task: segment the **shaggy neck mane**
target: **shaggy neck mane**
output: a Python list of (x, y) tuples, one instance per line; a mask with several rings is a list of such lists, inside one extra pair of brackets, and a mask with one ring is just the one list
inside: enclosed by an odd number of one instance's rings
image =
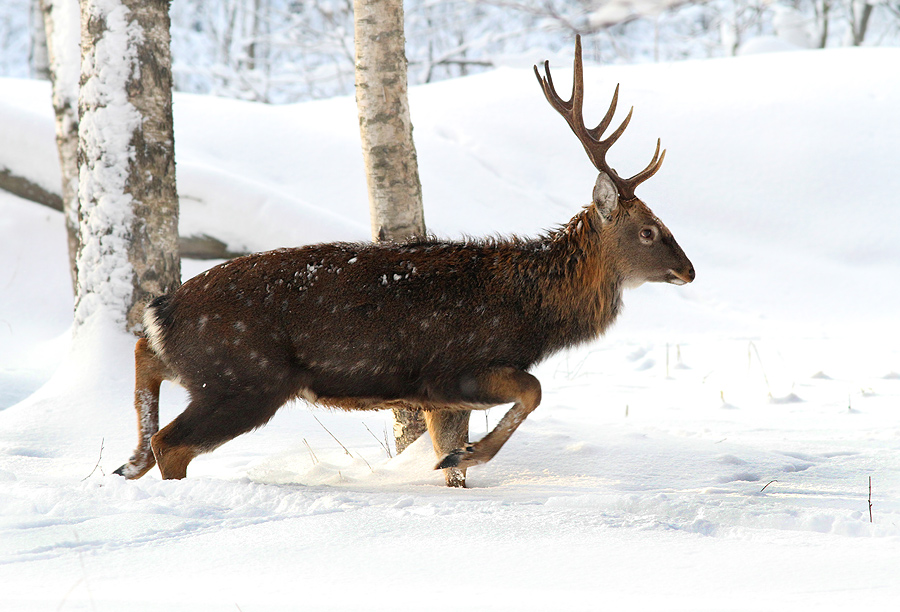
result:
[(542, 287), (546, 303), (568, 328), (567, 339), (584, 342), (594, 339), (605, 331), (614, 321), (621, 307), (622, 285), (621, 276), (601, 239), (604, 230), (597, 212), (593, 206), (587, 206), (566, 224), (543, 238), (544, 243), (549, 247), (548, 260), (549, 269)]

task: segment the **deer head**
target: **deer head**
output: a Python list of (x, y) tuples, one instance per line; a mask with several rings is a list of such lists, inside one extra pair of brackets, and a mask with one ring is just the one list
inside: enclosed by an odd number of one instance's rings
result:
[(587, 129), (583, 117), (583, 93), (584, 89), (581, 38), (576, 36), (573, 89), (570, 100), (563, 100), (555, 90), (550, 72), (549, 61), (544, 62), (546, 76), (542, 77), (538, 67), (534, 67), (535, 74), (550, 105), (564, 118), (583, 146), (589, 158), (599, 173), (594, 187), (591, 207), (599, 222), (600, 231), (607, 235), (600, 242), (615, 260), (624, 285), (632, 287), (648, 282), (665, 282), (680, 285), (692, 282), (695, 277), (694, 268), (668, 229), (634, 193), (637, 186), (651, 177), (660, 169), (665, 157), (665, 149), (661, 153), (659, 139), (652, 159), (645, 169), (630, 178), (622, 178), (606, 161), (606, 153), (620, 137), (631, 120), (633, 107), (619, 126), (604, 140), (603, 135), (613, 118), (617, 105), (619, 89), (618, 84), (606, 114), (596, 127)]

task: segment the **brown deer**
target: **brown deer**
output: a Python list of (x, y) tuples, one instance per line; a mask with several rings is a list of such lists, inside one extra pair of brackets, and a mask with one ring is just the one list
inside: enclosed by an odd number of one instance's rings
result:
[[(601, 139), (616, 110), (618, 87), (603, 121), (589, 130), (582, 118), (583, 83), (580, 39), (576, 39), (573, 95), (565, 101), (556, 93), (545, 61), (546, 78), (534, 67), (546, 98), (575, 132), (599, 173), (591, 202), (565, 225), (536, 239), (502, 239), (459, 242), (428, 239), (398, 244), (331, 243), (271, 251), (231, 260), (193, 278), (171, 294), (155, 299), (145, 311), (145, 337), (137, 342), (135, 404), (138, 416), (139, 445), (132, 458), (115, 473), (137, 479), (158, 463), (163, 479), (184, 479), (189, 462), (195, 457), (266, 423), (283, 404), (294, 398), (341, 409), (379, 409), (399, 405), (421, 408), (448, 485), (464, 486), (466, 468), (489, 461), (541, 400), (541, 384), (527, 370), (553, 353), (597, 338), (615, 320), (621, 308), (623, 290), (647, 282), (690, 283), (695, 271), (669, 230), (634, 193), (636, 187), (658, 171), (664, 158), (657, 147), (651, 163), (637, 175), (624, 180), (606, 163), (606, 154), (628, 125), (632, 112), (608, 138)], [(191, 400), (184, 412), (158, 432), (159, 391), (162, 380), (172, 380), (187, 388)], [(509, 403), (513, 404), (492, 431), (476, 443), (467, 443), (469, 411)]]

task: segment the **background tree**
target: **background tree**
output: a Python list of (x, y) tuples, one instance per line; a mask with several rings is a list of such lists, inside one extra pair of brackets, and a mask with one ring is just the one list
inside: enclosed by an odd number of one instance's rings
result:
[(41, 3), (49, 67), (48, 75), (52, 85), (52, 98), (55, 116), (56, 136), (60, 162), (62, 207), (67, 235), (70, 271), (74, 287), (77, 281), (76, 261), (80, 243), (78, 219), (78, 106), (80, 67), (80, 18), (78, 0), (43, 0)]
[(150, 297), (174, 290), (181, 282), (177, 235), (178, 206), (175, 185), (174, 146), (171, 99), (172, 93), (168, 0), (81, 0), (82, 62), (79, 105), (79, 219), (81, 245), (77, 260), (78, 271), (75, 319), (76, 331), (95, 315), (112, 319), (128, 330), (139, 331), (143, 306)]
[[(354, 0), (356, 65), (356, 94), (363, 154), (367, 179), (373, 240), (400, 241), (425, 235), (422, 195), (408, 102), (405, 44), (402, 0)], [(425, 431), (424, 419), (418, 410), (394, 409), (396, 451), (401, 452)]]
[(45, 80), (50, 78), (49, 71), (49, 61), (46, 36), (44, 27), (43, 8), (43, 0), (30, 0), (30, 30), (32, 35), (29, 53), (29, 60), (31, 71), (31, 77)]

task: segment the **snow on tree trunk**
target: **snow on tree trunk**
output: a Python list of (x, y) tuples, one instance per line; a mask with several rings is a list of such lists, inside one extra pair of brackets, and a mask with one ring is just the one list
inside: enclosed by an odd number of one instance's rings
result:
[(137, 332), (145, 303), (150, 297), (173, 291), (180, 282), (177, 230), (178, 207), (175, 188), (174, 143), (172, 124), (168, 0), (81, 0), (82, 51), (79, 135), (79, 217), (82, 245), (77, 259), (78, 275), (75, 318), (76, 330), (94, 316), (110, 319), (122, 327)]
[[(363, 154), (368, 186), (372, 232), (375, 240), (398, 241), (425, 234), (422, 196), (407, 95), (407, 71), (402, 0), (354, 0), (356, 67), (356, 94)], [(394, 409), (396, 451), (401, 452), (425, 431), (425, 424), (420, 411), (409, 409)]]
[(70, 271), (74, 287), (77, 281), (76, 260), (79, 249), (78, 198), (78, 107), (80, 64), (80, 21), (78, 0), (43, 0), (42, 6), (49, 61), (49, 72), (53, 93), (53, 104), (56, 122), (56, 134), (62, 180), (62, 199), (68, 245)]

